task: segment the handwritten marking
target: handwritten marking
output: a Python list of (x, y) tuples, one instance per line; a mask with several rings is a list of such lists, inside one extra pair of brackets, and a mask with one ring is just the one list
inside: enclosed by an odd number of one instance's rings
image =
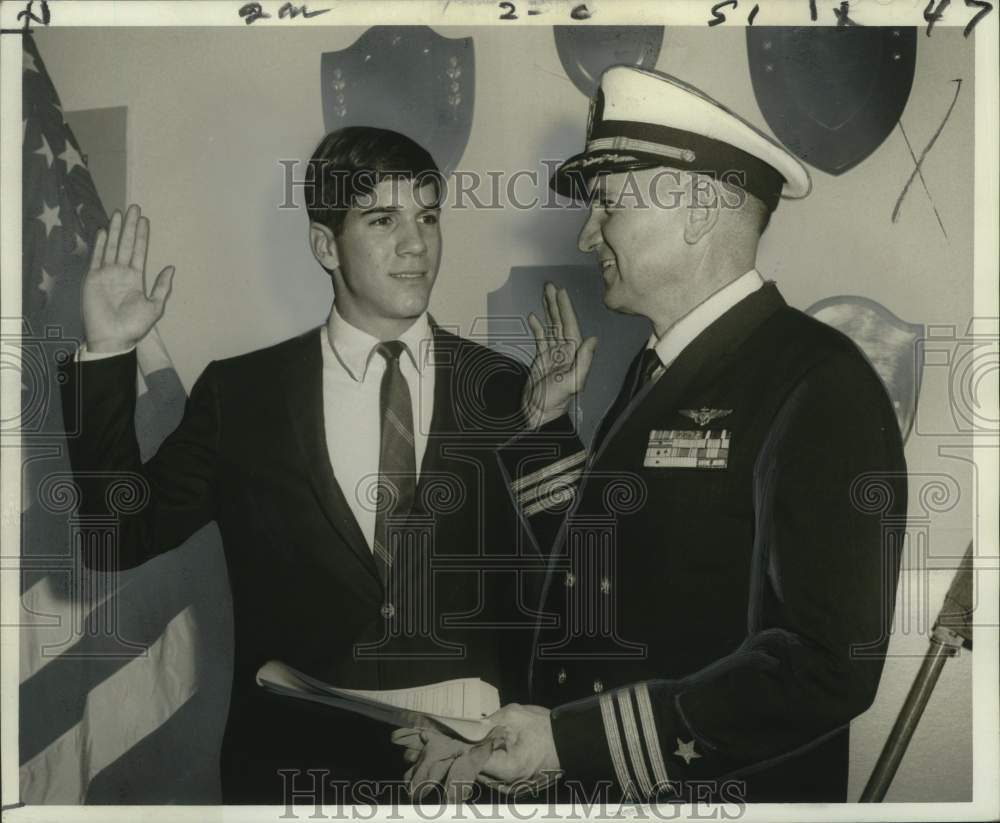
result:
[(735, 10), (738, 6), (737, 0), (723, 0), (714, 5), (711, 10), (712, 19), (708, 21), (708, 26), (713, 27), (721, 24), (726, 21), (726, 16), (720, 10), (726, 6), (730, 6)]
[(966, 6), (970, 8), (977, 7), (981, 9), (966, 26), (963, 32), (964, 37), (968, 38), (972, 31), (984, 17), (993, 10), (992, 4), (983, 0), (965, 0)]
[(305, 3), (300, 7), (296, 7), (291, 2), (287, 2), (279, 8), (279, 19), (283, 19), (286, 17), (294, 18), (301, 14), (304, 18), (309, 19), (328, 12), (330, 9), (326, 8), (313, 11), (309, 11)]
[(25, 20), (23, 31), (28, 33), (31, 29), (31, 21), (45, 26), (49, 25), (51, 18), (51, 14), (46, 0), (41, 0), (41, 17), (36, 16), (33, 11), (33, 6), (34, 0), (28, 0), (26, 8), (17, 14), (16, 19), (19, 21), (23, 19)]
[(927, 22), (927, 27), (925, 32), (925, 36), (929, 37), (935, 25), (943, 16), (944, 12), (950, 4), (952, 0), (939, 0), (936, 10), (934, 7), (935, 0), (929, 0), (928, 4), (923, 13), (924, 20)]
[(499, 19), (504, 20), (514, 20), (518, 19), (516, 13), (516, 8), (513, 2), (500, 2), (498, 5), (501, 9), (506, 11), (500, 15)]
[[(300, 15), (304, 18), (310, 19), (328, 12), (330, 8), (318, 9), (311, 12), (306, 5), (296, 6), (290, 2), (286, 2), (278, 10), (278, 19), (294, 19)], [(250, 2), (243, 5), (239, 10), (239, 15), (248, 26), (260, 19), (270, 19), (272, 15), (264, 11), (260, 2)]]
[(591, 13), (585, 4), (580, 4), (572, 9), (570, 17), (575, 20), (586, 20), (590, 19), (592, 15)]
[[(947, 233), (932, 197), (921, 169), (918, 174), (923, 188), (929, 200), (943, 234), (947, 239)], [(901, 119), (897, 124), (902, 135), (907, 148), (912, 159), (915, 165), (919, 169), (918, 161), (903, 127)]]
[(244, 22), (249, 25), (262, 18), (269, 18), (272, 16), (264, 12), (259, 2), (251, 2), (244, 5), (239, 9), (238, 13), (241, 18), (244, 18)]
[(837, 27), (855, 26), (859, 25), (849, 17), (849, 4), (848, 0), (842, 0), (839, 7), (832, 9), (837, 20)]
[(961, 88), (962, 78), (952, 80), (956, 85), (955, 95), (941, 123), (918, 159), (914, 170), (907, 181), (896, 203), (892, 213), (892, 223), (897, 222), (902, 203), (913, 181), (920, 171), (926, 156), (937, 140), (951, 115), (958, 98)]

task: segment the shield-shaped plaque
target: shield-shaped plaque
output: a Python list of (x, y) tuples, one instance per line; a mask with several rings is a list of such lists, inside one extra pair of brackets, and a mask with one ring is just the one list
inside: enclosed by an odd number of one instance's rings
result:
[(917, 342), (924, 337), (924, 325), (907, 323), (878, 302), (859, 296), (838, 296), (822, 300), (809, 307), (805, 312), (848, 335), (865, 355), (882, 380), (893, 404), (904, 440), (908, 437), (912, 427), (922, 377), (921, 362), (917, 353)]
[(597, 90), (602, 72), (614, 65), (627, 65), (650, 69), (655, 68), (662, 44), (664, 30), (663, 26), (554, 26), (554, 34), (558, 55), (565, 71), (574, 84), (586, 97), (591, 98)]
[(747, 49), (754, 93), (764, 117), (778, 139), (801, 160), (827, 173), (841, 175), (873, 153), (893, 130), (907, 102), (914, 75), (917, 35), (916, 28), (846, 26), (842, 27), (753, 27), (747, 29)]
[(321, 60), (321, 76), (324, 122), (327, 132), (347, 126), (370, 126), (389, 129), (406, 135), (430, 151), (442, 172), (447, 175), (456, 167), (465, 149), (471, 129), (474, 105), (475, 77), (474, 45), (471, 38), (445, 38), (426, 26), (374, 26), (347, 49), (323, 53)]

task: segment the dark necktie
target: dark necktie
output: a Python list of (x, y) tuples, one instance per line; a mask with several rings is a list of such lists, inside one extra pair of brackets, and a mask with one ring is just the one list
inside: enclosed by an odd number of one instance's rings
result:
[(386, 360), (386, 368), (382, 378), (380, 390), (381, 428), (378, 498), (373, 549), (380, 575), (385, 582), (392, 562), (392, 548), (388, 526), (390, 518), (404, 516), (409, 513), (415, 496), (416, 484), (416, 466), (411, 399), (408, 385), (401, 371), (399, 359), (406, 347), (399, 340), (379, 344), (375, 351)]
[(655, 349), (653, 348), (647, 348), (641, 354), (638, 376), (630, 398), (635, 396), (651, 379), (657, 368), (661, 366), (661, 361)]
[(590, 451), (595, 452), (599, 448), (612, 426), (638, 392), (649, 382), (657, 368), (662, 364), (655, 350), (647, 347), (634, 358), (626, 374), (622, 387), (618, 396), (603, 419), (591, 443)]

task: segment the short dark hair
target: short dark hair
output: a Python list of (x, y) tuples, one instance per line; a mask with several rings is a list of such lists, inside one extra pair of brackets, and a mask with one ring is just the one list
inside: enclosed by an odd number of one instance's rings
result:
[(433, 182), (436, 188), (435, 205), (439, 205), (443, 192), (443, 176), (429, 152), (407, 136), (394, 131), (374, 127), (352, 126), (329, 132), (316, 148), (309, 163), (307, 178), (313, 183), (305, 188), (307, 212), (310, 220), (328, 226), (336, 235), (340, 232), (347, 212), (358, 200), (371, 194), (375, 187), (385, 179), (406, 179)]

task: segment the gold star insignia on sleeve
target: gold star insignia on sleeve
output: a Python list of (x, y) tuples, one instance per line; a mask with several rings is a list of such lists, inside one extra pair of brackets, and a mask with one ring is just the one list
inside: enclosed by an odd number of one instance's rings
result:
[(681, 758), (689, 765), (692, 759), (700, 758), (702, 756), (695, 751), (695, 739), (685, 743), (680, 738), (676, 738), (678, 747), (673, 754)]

